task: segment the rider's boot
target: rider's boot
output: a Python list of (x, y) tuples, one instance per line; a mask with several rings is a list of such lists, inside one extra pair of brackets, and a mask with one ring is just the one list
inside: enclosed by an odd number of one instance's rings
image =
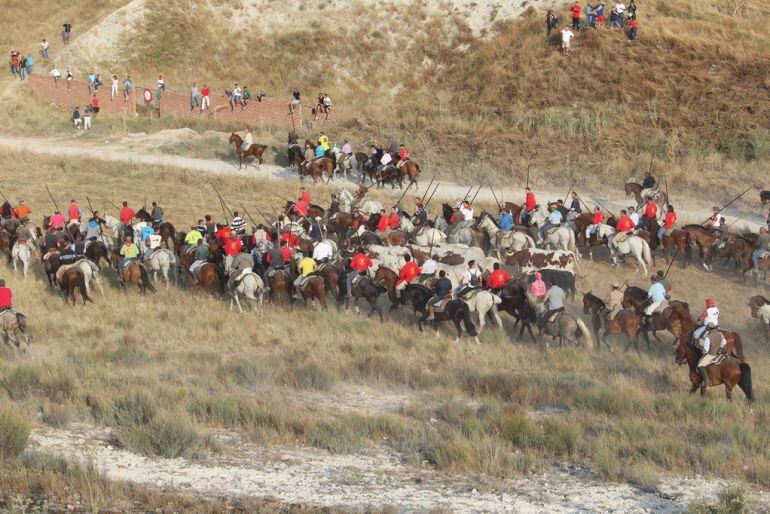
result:
[(429, 305), (431, 306), (428, 306), (428, 314), (426, 318), (426, 321), (431, 321), (435, 320), (435, 308), (433, 305)]
[(700, 367), (699, 366), (698, 371), (701, 377), (701, 383), (699, 387), (708, 387), (709, 383), (707, 372), (705, 367)]

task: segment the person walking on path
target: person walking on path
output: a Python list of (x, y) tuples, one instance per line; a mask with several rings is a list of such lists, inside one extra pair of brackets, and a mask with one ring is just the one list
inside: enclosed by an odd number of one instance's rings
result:
[(165, 81), (163, 77), (163, 75), (159, 75), (157, 81), (156, 97), (159, 101), (160, 99), (162, 90), (163, 91), (165, 91), (166, 86), (165, 85)]
[(62, 35), (63, 39), (63, 43), (66, 45), (69, 44), (71, 33), (72, 28), (72, 24), (69, 20), (65, 20), (64, 24), (63, 25), (63, 31)]
[(117, 75), (113, 73), (111, 83), (111, 96), (110, 100), (113, 101), (114, 97), (118, 96), (119, 81)]
[(51, 71), (50, 74), (53, 78), (54, 80), (54, 84), (55, 88), (58, 88), (58, 81), (61, 77), (61, 72), (54, 66)]
[(27, 75), (30, 76), (33, 74), (34, 58), (31, 53), (28, 53), (26, 58), (27, 70)]
[(27, 65), (27, 59), (25, 56), (21, 55), (19, 62), (19, 73), (20, 81), (24, 81), (26, 77)]
[(91, 128), (92, 113), (92, 109), (90, 106), (86, 106), (84, 110), (83, 119), (83, 128), (85, 132)]
[(49, 44), (46, 39), (42, 39), (41, 44), (41, 46), (40, 55), (44, 62), (47, 62), (49, 57)]
[(193, 83), (190, 90), (190, 111), (193, 111), (195, 108), (200, 106), (199, 95), (199, 89), (197, 83)]
[(128, 99), (132, 88), (132, 80), (129, 74), (124, 81), (124, 102), (129, 100)]

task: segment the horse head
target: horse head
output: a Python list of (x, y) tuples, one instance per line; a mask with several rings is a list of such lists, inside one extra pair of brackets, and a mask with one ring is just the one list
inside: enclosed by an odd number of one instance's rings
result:
[(240, 136), (236, 133), (231, 133), (231, 135), (229, 139), (229, 144), (233, 144), (234, 142), (239, 148), (242, 143), (242, 140)]
[(688, 355), (690, 352), (687, 347), (688, 343), (682, 342), (680, 341), (676, 348), (675, 353), (675, 360), (676, 364), (680, 366), (688, 363)]

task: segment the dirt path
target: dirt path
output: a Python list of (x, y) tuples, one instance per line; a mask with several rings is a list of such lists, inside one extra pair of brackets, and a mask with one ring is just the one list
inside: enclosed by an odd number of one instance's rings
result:
[(639, 512), (680, 512), (703, 491), (716, 492), (725, 484), (721, 481), (707, 481), (692, 479), (665, 479), (665, 493), (645, 492), (629, 485), (600, 482), (594, 475), (577, 466), (563, 465), (544, 473), (508, 480), (495, 480), (487, 477), (447, 476), (424, 468), (404, 466), (401, 456), (382, 448), (374, 450), (368, 455), (335, 455), (309, 448), (287, 449), (268, 449), (237, 441), (229, 457), (217, 458), (205, 463), (189, 461), (185, 459), (149, 459), (112, 446), (110, 430), (75, 422), (68, 430), (36, 429), (31, 438), (31, 447), (91, 462), (110, 478), (157, 487), (165, 487), (208, 495), (272, 497), (288, 503), (310, 503), (315, 505), (357, 509), (370, 505), (381, 507), (394, 506), (400, 513), (445, 508), (458, 512), (499, 512), (550, 513), (588, 511)]
[[(194, 158), (129, 149), (120, 141), (101, 144), (88, 143), (70, 139), (64, 140), (49, 138), (44, 139), (0, 136), (0, 147), (13, 150), (46, 155), (93, 158), (128, 163), (136, 166), (151, 165), (182, 168), (220, 175), (233, 175), (251, 177), (261, 180), (275, 180), (298, 181), (296, 172), (278, 165), (263, 164), (259, 170), (253, 164), (240, 171), (237, 162)], [(699, 199), (677, 197), (677, 210), (680, 222), (701, 223), (710, 213), (710, 206)], [(729, 221), (739, 218), (732, 228), (737, 231), (749, 230), (756, 231), (765, 222), (764, 217), (756, 212), (744, 212), (731, 207), (724, 211)], [(583, 191), (579, 194), (591, 206), (597, 201), (617, 213), (622, 208), (627, 207), (629, 200), (621, 194), (613, 194), (611, 198), (602, 193)], [(451, 182), (438, 181), (439, 187), (433, 200), (455, 202), (463, 198), (470, 186)], [(423, 194), (429, 183), (427, 172), (413, 193), (407, 192), (405, 206), (411, 208), (413, 196)], [(537, 188), (535, 192), (539, 200), (563, 198), (564, 191), (557, 192)], [(505, 201), (523, 202), (523, 191), (506, 188)], [(495, 200), (489, 188), (482, 187), (476, 200), (494, 204)], [(331, 183), (331, 187), (345, 186), (354, 190), (354, 181), (346, 183), (339, 180)], [(122, 139), (134, 143), (141, 142), (141, 135), (133, 135)], [(145, 136), (157, 144), (160, 135), (153, 134)], [(389, 194), (396, 197), (401, 196), (401, 191), (395, 190)], [(499, 192), (500, 186), (494, 185)]]

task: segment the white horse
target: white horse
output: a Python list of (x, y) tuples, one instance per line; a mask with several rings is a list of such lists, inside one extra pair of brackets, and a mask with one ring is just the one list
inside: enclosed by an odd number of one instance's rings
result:
[(354, 200), (353, 195), (345, 188), (340, 188), (337, 194), (340, 206), (340, 212), (349, 213), (352, 211), (351, 207)]
[(439, 229), (430, 227), (422, 227), (413, 238), (416, 245), (423, 246), (434, 247), (445, 242), (447, 238), (447, 235)]
[(375, 213), (379, 213), (383, 209), (382, 205), (378, 202), (370, 199), (366, 199), (358, 206), (358, 210), (363, 213), (370, 216)]
[(500, 297), (486, 290), (478, 290), (461, 298), (464, 303), (469, 306), (469, 311), (478, 313), (479, 323), (478, 332), (481, 333), (485, 325), (485, 318), (487, 313), (491, 312), (498, 327), (502, 328), (503, 324), (496, 305), (501, 303)]
[(84, 272), (86, 291), (90, 296), (91, 284), (93, 281), (98, 287), (103, 298), (104, 296), (104, 291), (99, 268), (95, 263), (87, 259), (81, 259), (74, 265), (80, 268)]
[(158, 272), (161, 272), (168, 288), (170, 283), (169, 270), (174, 279), (174, 283), (178, 284), (178, 271), (176, 257), (172, 251), (164, 248), (161, 248), (153, 253), (148, 261), (149, 267), (153, 274), (153, 279), (156, 283)]
[[(617, 233), (608, 239), (608, 245), (612, 261), (612, 266), (617, 266), (617, 254), (625, 255), (632, 254), (643, 268), (645, 275), (648, 273), (647, 265), (652, 266), (652, 259), (650, 249), (648, 243), (643, 239), (637, 236), (630, 236), (616, 246), (614, 240), (617, 235)], [(639, 266), (636, 264), (636, 271), (639, 272)]]
[[(556, 228), (549, 228), (542, 243), (545, 247), (549, 247), (557, 250), (561, 250), (573, 252), (577, 264), (580, 259), (580, 255), (577, 249), (575, 233), (572, 229), (563, 225)], [(530, 223), (536, 227), (538, 231), (543, 227), (547, 220), (549, 211), (541, 206), (530, 218)]]
[[(615, 230), (612, 226), (605, 224), (600, 224), (596, 229), (595, 234), (596, 238), (601, 241), (602, 239), (606, 238), (607, 241), (616, 234)], [(589, 259), (593, 261), (592, 251), (593, 247), (589, 245)]]
[(524, 232), (514, 230), (510, 231), (504, 231), (500, 229), (488, 214), (485, 214), (478, 223), (478, 227), (486, 232), (497, 250), (498, 258), (503, 259), (503, 254), (510, 255), (523, 249), (532, 248), (537, 248), (533, 238)]
[(12, 309), (3, 312), (0, 316), (0, 329), (2, 331), (4, 342), (7, 344), (13, 343), (20, 351), (25, 352), (21, 347), (18, 335), (21, 334), (25, 341), (29, 350), (30, 346), (30, 337), (28, 332), (27, 317), (20, 312)]
[(243, 295), (248, 299), (254, 302), (259, 302), (260, 307), (262, 307), (265, 290), (263, 279), (253, 272), (248, 272), (241, 280), (232, 292), (232, 296), (230, 304), (230, 310), (232, 310), (234, 302), (236, 304), (240, 313), (244, 313), (239, 298), (239, 293)]
[(32, 260), (33, 251), (27, 244), (17, 243), (12, 246), (12, 257), (13, 269), (17, 271), (17, 264), (20, 260), (22, 264), (22, 272), (25, 281), (28, 274), (29, 266)]

